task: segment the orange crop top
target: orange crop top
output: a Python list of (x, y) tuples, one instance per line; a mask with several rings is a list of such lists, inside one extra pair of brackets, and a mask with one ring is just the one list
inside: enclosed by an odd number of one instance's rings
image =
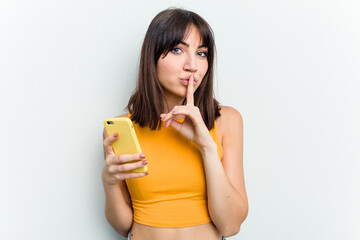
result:
[[(197, 145), (183, 136), (171, 126), (167, 128), (163, 127), (159, 130), (152, 131), (147, 127), (142, 128), (134, 122), (133, 123), (143, 154), (144, 153), (148, 162), (148, 166), (149, 176), (132, 179), (127, 179), (126, 182), (131, 198), (134, 216), (134, 221), (149, 226), (167, 228), (173, 228), (188, 227), (203, 224), (211, 221), (208, 211), (207, 204), (206, 182), (202, 157)], [(221, 160), (223, 152), (217, 132), (216, 120), (215, 125), (209, 132), (217, 145), (218, 153)], [(177, 120), (181, 122), (184, 120)]]

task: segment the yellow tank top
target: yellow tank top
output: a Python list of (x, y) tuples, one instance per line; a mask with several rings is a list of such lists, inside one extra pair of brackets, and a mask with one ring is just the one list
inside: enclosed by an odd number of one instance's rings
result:
[[(127, 179), (126, 182), (131, 198), (134, 216), (134, 221), (142, 224), (155, 227), (172, 228), (188, 227), (203, 224), (211, 221), (208, 211), (207, 202), (206, 182), (202, 157), (200, 152), (196, 144), (182, 136), (179, 132), (172, 127), (165, 128), (163, 127), (159, 130), (152, 131), (147, 127), (142, 128), (137, 124), (133, 122), (134, 127), (142, 150), (145, 155), (148, 162), (148, 169), (149, 175), (145, 177), (132, 179)], [(217, 146), (219, 156), (222, 160), (223, 152), (217, 132), (216, 120), (215, 127), (209, 131)], [(177, 120), (181, 122), (184, 120)]]

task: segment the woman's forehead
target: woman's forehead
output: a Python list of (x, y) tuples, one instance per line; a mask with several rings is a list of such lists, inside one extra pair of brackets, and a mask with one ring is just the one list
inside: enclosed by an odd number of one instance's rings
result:
[(186, 29), (182, 40), (183, 42), (188, 43), (190, 37), (193, 38), (195, 38), (197, 41), (197, 45), (199, 46), (203, 45), (203, 37), (199, 30), (199, 28), (193, 24), (190, 24)]

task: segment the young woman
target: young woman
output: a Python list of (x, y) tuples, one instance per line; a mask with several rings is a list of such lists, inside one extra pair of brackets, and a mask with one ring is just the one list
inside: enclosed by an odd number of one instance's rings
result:
[[(150, 24), (142, 47), (137, 87), (128, 104), (128, 113), (120, 117), (129, 117), (132, 121), (143, 152), (139, 154), (131, 154), (115, 155), (110, 144), (118, 138), (117, 134), (107, 136), (104, 130), (104, 150), (106, 159), (102, 171), (102, 178), (106, 196), (105, 215), (111, 226), (120, 234), (132, 240), (186, 240), (190, 239), (209, 240), (218, 240), (237, 234), (248, 213), (248, 204), (244, 181), (243, 164), (243, 124), (241, 114), (233, 108), (219, 105), (213, 96), (213, 68), (215, 45), (211, 29), (204, 19), (192, 12), (180, 9), (169, 9), (159, 13)], [(148, 165), (148, 173), (130, 173), (126, 171)], [(134, 160), (140, 160), (134, 163), (127, 163)]]

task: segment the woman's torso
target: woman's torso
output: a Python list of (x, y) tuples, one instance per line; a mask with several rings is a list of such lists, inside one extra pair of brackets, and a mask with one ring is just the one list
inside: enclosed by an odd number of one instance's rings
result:
[[(223, 238), (213, 223), (209, 222), (189, 227), (179, 227), (175, 228), (159, 227), (155, 227), (146, 225), (133, 221), (133, 223), (130, 235), (130, 240), (152, 240), (154, 239), (159, 240), (166, 239), (181, 240), (185, 239), (210, 240), (220, 240)], [(221, 126), (218, 126), (217, 129), (218, 138), (221, 143), (222, 135)], [(217, 125), (221, 124), (218, 117), (216, 121)]]

